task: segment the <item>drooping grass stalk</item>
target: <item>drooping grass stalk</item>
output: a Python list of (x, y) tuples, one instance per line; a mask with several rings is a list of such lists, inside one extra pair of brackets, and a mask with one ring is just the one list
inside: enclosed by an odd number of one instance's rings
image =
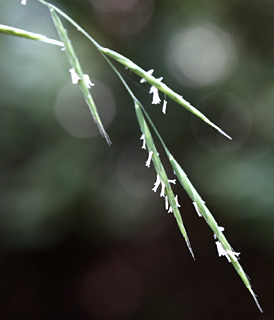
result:
[(187, 233), (182, 220), (175, 198), (174, 194), (170, 185), (170, 183), (163, 165), (161, 161), (155, 145), (150, 131), (142, 112), (140, 103), (135, 100), (135, 109), (139, 125), (143, 134), (145, 138), (145, 142), (148, 149), (149, 154), (152, 153), (152, 159), (156, 173), (160, 178), (161, 183), (162, 181), (162, 197), (167, 197), (165, 200), (167, 204), (171, 206), (170, 212), (173, 212), (175, 218), (177, 222), (179, 228), (181, 232), (184, 237), (189, 250), (194, 258), (194, 254), (191, 247), (190, 242), (188, 238)]
[(222, 248), (224, 249), (224, 253), (227, 257), (229, 262), (231, 262), (233, 266), (244, 283), (246, 287), (251, 294), (259, 310), (263, 313), (263, 311), (253, 290), (252, 289), (250, 281), (248, 277), (245, 273), (242, 267), (237, 258), (237, 252), (236, 254), (226, 238), (223, 232), (223, 228), (219, 225), (201, 197), (191, 182), (182, 168), (170, 152), (167, 147), (158, 131), (145, 109), (141, 106), (142, 110), (149, 122), (151, 126), (156, 134), (164, 149), (176, 176), (180, 183), (187, 193), (193, 202), (194, 207), (200, 217), (203, 217), (213, 232), (214, 234), (214, 238), (218, 240), (221, 244)]
[(247, 288), (251, 294), (258, 308), (262, 313), (262, 310), (260, 306), (256, 296), (252, 288), (249, 280), (237, 258), (237, 255), (232, 248), (226, 238), (222, 232), (223, 228), (218, 225), (215, 219), (194, 187), (181, 167), (171, 154), (172, 153), (167, 152), (168, 157), (174, 171), (179, 181), (188, 194), (192, 200), (195, 208), (201, 215), (205, 220), (213, 232), (215, 236), (221, 244), (221, 247), (224, 251), (224, 255), (228, 256), (228, 259), (232, 264)]
[(165, 205), (169, 212), (173, 213), (179, 228), (194, 259), (194, 255), (178, 207), (180, 207), (171, 187), (171, 183), (175, 183), (174, 180), (169, 180), (157, 150), (149, 127), (152, 128), (163, 147), (175, 174), (180, 183), (192, 200), (195, 209), (199, 216), (203, 217), (213, 232), (219, 255), (224, 255), (233, 266), (249, 291), (253, 297), (258, 308), (262, 311), (255, 294), (252, 289), (249, 280), (239, 262), (237, 257), (239, 254), (234, 251), (224, 235), (223, 228), (218, 225), (215, 219), (190, 181), (182, 168), (169, 151), (157, 129), (153, 123), (147, 112), (135, 96), (119, 72), (109, 59), (108, 56), (131, 70), (146, 81), (152, 86), (163, 92), (167, 96), (207, 123), (229, 139), (231, 138), (188, 102), (183, 97), (176, 93), (160, 80), (152, 76), (152, 73), (145, 71), (129, 59), (114, 51), (101, 46), (83, 29), (72, 19), (57, 7), (43, 0), (37, 0), (49, 8), (55, 25), (62, 42), (50, 39), (49, 38), (22, 30), (0, 25), (0, 32), (46, 42), (64, 47), (66, 52), (69, 63), (79, 79), (77, 81), (88, 104), (94, 119), (103, 135), (109, 144), (110, 141), (103, 127), (95, 105), (89, 90), (89, 86), (87, 83), (78, 59), (61, 21), (58, 14), (62, 16), (88, 38), (102, 55), (117, 75), (132, 98), (134, 103), (137, 118), (149, 156), (149, 158), (146, 164), (149, 167), (152, 160), (157, 175), (157, 179), (154, 185), (153, 191), (156, 191), (159, 186), (161, 186), (161, 192), (160, 196), (165, 199)]
[(91, 41), (94, 46), (101, 52), (103, 48), (99, 43), (94, 40), (84, 29), (69, 16), (64, 12), (60, 9), (54, 5), (46, 1), (42, 0), (36, 0), (39, 2), (43, 4), (49, 8), (50, 9), (52, 9), (65, 19), (80, 32), (87, 38)]
[[(145, 119), (144, 113), (147, 118), (163, 146), (173, 169), (179, 181), (192, 200), (197, 213), (203, 217), (220, 243), (225, 255), (232, 264), (252, 296), (259, 310), (262, 311), (255, 294), (252, 289), (250, 282), (239, 262), (238, 263), (237, 255), (233, 250), (213, 216), (181, 167), (169, 151), (164, 143), (162, 138), (145, 110), (136, 98), (118, 71), (109, 60), (106, 56), (107, 55), (131, 70), (144, 79), (150, 84), (164, 93), (176, 102), (184, 107), (188, 110), (216, 129), (227, 138), (232, 139), (208, 119), (200, 112), (162, 82), (151, 75), (127, 58), (109, 49), (102, 47), (74, 21), (59, 9), (58, 12), (71, 23), (90, 40), (104, 57), (118, 76), (134, 101), (135, 109), (140, 128), (144, 135), (149, 154), (152, 153), (152, 159), (155, 170), (164, 185), (165, 195), (175, 217), (180, 230), (184, 237), (188, 247), (193, 257), (194, 256), (176, 201), (164, 168), (159, 156), (150, 131)], [(38, 1), (44, 2), (43, 0)]]
[[(195, 208), (199, 216), (204, 218), (206, 222), (214, 233), (214, 238), (218, 240), (221, 244), (221, 248), (224, 250), (224, 254), (231, 263), (244, 283), (248, 290), (251, 294), (259, 310), (263, 313), (262, 309), (254, 292), (252, 289), (250, 281), (248, 277), (245, 273), (242, 267), (237, 258), (238, 253), (234, 252), (233, 248), (231, 246), (225, 236), (223, 232), (223, 228), (219, 226), (215, 219), (207, 207), (199, 194), (194, 187), (191, 182), (182, 168), (174, 158), (166, 146), (163, 140), (155, 126), (146, 111), (141, 104), (135, 103), (135, 108), (138, 119), (142, 132), (148, 132), (148, 134), (145, 134), (146, 142), (149, 146), (149, 150), (153, 149), (154, 144), (149, 130), (146, 122), (144, 119), (143, 113), (148, 120), (152, 128), (155, 132), (159, 139), (167, 155), (174, 172), (180, 183), (187, 193), (192, 200)], [(174, 195), (173, 193), (169, 199), (171, 205), (174, 200)], [(157, 165), (154, 164), (156, 172), (159, 174), (160, 170), (157, 170)], [(173, 211), (178, 224), (179, 225), (175, 211)], [(178, 212), (179, 211), (176, 205), (175, 206)], [(191, 246), (189, 248), (192, 254)], [(180, 223), (181, 216), (180, 215), (179, 221)], [(189, 244), (185, 237), (188, 246)]]
[(120, 54), (114, 51), (107, 48), (103, 48), (102, 51), (109, 56), (132, 71), (139, 76), (144, 79), (150, 84), (158, 89), (178, 104), (182, 106), (189, 111), (198, 117), (206, 123), (217, 130), (219, 132), (226, 137), (231, 140), (232, 138), (216, 125), (210, 121), (207, 117), (194, 107), (180, 95), (175, 92), (160, 80), (154, 77), (141, 68), (133, 62), (127, 58)]
[(195, 208), (204, 218), (223, 248), (233, 266), (251, 294), (259, 310), (262, 312), (262, 309), (254, 292), (252, 289), (249, 279), (245, 273), (236, 256), (234, 251), (222, 231), (222, 227), (218, 225), (215, 219), (194, 187), (182, 168), (174, 158), (168, 149), (157, 129), (146, 111), (137, 99), (121, 75), (111, 62), (106, 57), (106, 59), (117, 75), (134, 101), (135, 109), (138, 121), (142, 132), (145, 136), (145, 140), (149, 150), (149, 152), (153, 152), (152, 160), (153, 160), (155, 170), (165, 184), (168, 196), (168, 200), (172, 207), (173, 212), (180, 230), (184, 237), (188, 247), (194, 259), (194, 256), (181, 216), (176, 203), (173, 192), (168, 181), (167, 176), (155, 146), (151, 133), (143, 115), (144, 114), (152, 128), (156, 134), (164, 149), (174, 171), (180, 183), (192, 200)]
[(159, 80), (148, 73), (136, 64), (129, 59), (118, 53), (112, 50), (105, 48), (100, 45), (82, 28), (72, 19), (61, 10), (55, 6), (43, 0), (37, 0), (59, 13), (79, 31), (88, 38), (99, 51), (105, 55), (107, 55), (116, 61), (132, 71), (142, 78), (146, 80), (147, 82), (161, 91), (177, 103), (198, 117), (226, 137), (231, 140), (232, 138), (216, 125), (210, 121), (207, 117), (194, 107), (180, 95)]
[(4, 25), (0, 24), (0, 33), (23, 38), (33, 40), (35, 40), (62, 47), (64, 46), (63, 43), (57, 40), (52, 39), (40, 34), (35, 33), (20, 29)]
[[(137, 118), (141, 131), (144, 135), (146, 144), (148, 148), (149, 153), (152, 152), (152, 159), (156, 173), (160, 178), (163, 182), (165, 186), (165, 193), (168, 198), (168, 202), (170, 205), (178, 226), (186, 242), (188, 248), (193, 258), (195, 259), (195, 257), (192, 249), (190, 243), (186, 230), (183, 223), (183, 220), (180, 213), (171, 187), (165, 170), (158, 153), (148, 126), (145, 120), (141, 109), (145, 111), (141, 104), (135, 96), (132, 91), (129, 87), (120, 73), (108, 58), (104, 57), (121, 81), (127, 91), (132, 98), (135, 106), (135, 110)], [(156, 131), (162, 142), (164, 142), (154, 126), (150, 118), (149, 119)]]
[(70, 40), (67, 35), (67, 32), (64, 27), (60, 19), (56, 13), (54, 9), (50, 8), (50, 12), (57, 30), (61, 40), (62, 40), (69, 63), (72, 68), (71, 71), (76, 73), (75, 76), (79, 78), (75, 80), (79, 85), (84, 97), (87, 104), (88, 105), (94, 120), (98, 127), (101, 134), (106, 140), (109, 145), (111, 144), (109, 137), (104, 128), (100, 118), (94, 101), (90, 93), (89, 88), (89, 84), (85, 80), (86, 74), (85, 76), (83, 72), (79, 61)]

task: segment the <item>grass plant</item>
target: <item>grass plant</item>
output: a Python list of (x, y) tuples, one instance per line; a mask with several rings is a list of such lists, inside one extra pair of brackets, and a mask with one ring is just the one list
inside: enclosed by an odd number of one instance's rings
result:
[[(112, 50), (105, 48), (100, 45), (83, 29), (72, 19), (57, 7), (43, 0), (36, 0), (48, 7), (61, 41), (48, 38), (45, 36), (19, 29), (3, 25), (0, 25), (0, 32), (10, 35), (44, 42), (54, 45), (61, 46), (65, 52), (69, 63), (73, 83), (78, 84), (95, 122), (106, 141), (110, 145), (110, 140), (104, 128), (95, 104), (89, 89), (93, 85), (88, 76), (83, 73), (79, 60), (70, 40), (66, 30), (60, 18), (64, 19), (71, 24), (89, 40), (96, 48), (117, 75), (132, 99), (141, 133), (143, 142), (143, 149), (146, 149), (148, 153), (148, 159), (145, 165), (149, 167), (153, 163), (156, 175), (156, 181), (152, 190), (155, 192), (160, 191), (160, 196), (164, 201), (165, 207), (168, 212), (172, 212), (189, 250), (194, 259), (194, 255), (179, 209), (178, 197), (174, 195), (171, 185), (175, 183), (175, 179), (169, 179), (159, 154), (155, 145), (153, 135), (159, 140), (169, 160), (171, 166), (177, 179), (192, 200), (194, 208), (199, 216), (204, 218), (206, 222), (213, 232), (219, 256), (225, 256), (235, 269), (253, 298), (258, 308), (262, 312), (261, 308), (248, 278), (238, 260), (239, 253), (234, 251), (223, 233), (223, 229), (216, 221), (203, 200), (190, 181), (182, 168), (168, 149), (156, 127), (145, 109), (141, 103), (135, 96), (118, 70), (113, 64), (112, 59), (136, 74), (141, 78), (140, 82), (146, 82), (151, 85), (151, 93), (153, 93), (153, 99), (152, 103), (157, 104), (161, 102), (158, 95), (158, 90), (164, 93), (165, 95), (215, 129), (230, 140), (232, 138), (227, 134), (187, 101), (179, 94), (175, 92), (160, 80), (156, 78), (152, 75), (153, 71), (146, 71), (124, 56)], [(166, 101), (164, 101), (163, 111), (165, 114)], [(26, 5), (26, 0), (21, 2)]]

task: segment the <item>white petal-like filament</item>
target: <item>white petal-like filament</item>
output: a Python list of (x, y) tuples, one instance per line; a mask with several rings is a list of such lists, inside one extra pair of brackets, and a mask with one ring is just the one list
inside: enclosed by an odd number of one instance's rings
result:
[(77, 84), (80, 79), (81, 79), (77, 73), (76, 72), (74, 68), (70, 68), (72, 69), (69, 69), (70, 75), (71, 73), (71, 79), (73, 84)]

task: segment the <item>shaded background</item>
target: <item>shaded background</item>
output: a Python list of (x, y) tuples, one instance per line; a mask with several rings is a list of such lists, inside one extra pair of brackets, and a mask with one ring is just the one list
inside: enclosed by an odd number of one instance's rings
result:
[[(273, 22), (274, 2), (270, 0), (212, 1), (95, 0), (53, 1), (68, 13), (100, 43), (125, 55), (147, 70), (154, 68), (156, 77), (164, 76), (164, 81), (194, 105), (234, 138), (229, 141), (169, 100), (166, 115), (161, 114), (161, 106), (152, 106), (147, 83), (140, 87), (138, 77), (119, 67), (127, 81), (149, 112), (169, 147), (205, 200), (236, 251), (241, 251), (241, 263), (249, 276), (265, 312), (260, 314), (240, 279), (224, 257), (218, 259), (212, 233), (203, 220), (198, 218), (190, 200), (179, 186), (174, 187), (182, 206), (181, 210), (197, 260), (193, 262), (172, 216), (166, 213), (161, 199), (151, 191), (156, 178), (153, 169), (144, 167), (147, 155), (141, 148), (140, 134), (131, 100), (119, 81), (92, 45), (75, 30), (66, 24), (85, 73), (89, 74), (95, 86), (91, 89), (101, 116), (113, 143), (110, 148), (100, 136), (77, 87), (71, 84), (66, 58), (59, 48), (42, 43), (0, 35), (0, 129), (1, 133), (0, 146), (1, 189), (0, 198), (0, 305), (1, 319), (89, 319), (112, 320), (137, 319), (273, 319), (273, 230), (274, 190), (273, 151), (274, 135), (273, 123), (274, 109), (274, 44)], [(57, 37), (47, 9), (35, 1), (28, 1), (27, 6), (21, 6), (19, 0), (0, 0), (0, 23), (44, 34), (50, 37)]]

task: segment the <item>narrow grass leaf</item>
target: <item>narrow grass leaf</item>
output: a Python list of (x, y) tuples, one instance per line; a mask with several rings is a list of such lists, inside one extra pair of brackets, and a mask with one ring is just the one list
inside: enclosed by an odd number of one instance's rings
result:
[(51, 15), (52, 17), (60, 38), (64, 44), (65, 50), (69, 63), (72, 68), (76, 73), (78, 75), (79, 79), (78, 83), (82, 92), (86, 102), (90, 110), (94, 120), (98, 127), (101, 134), (106, 140), (109, 145), (112, 144), (104, 128), (100, 118), (94, 101), (91, 95), (89, 90), (87, 81), (85, 81), (85, 76), (83, 72), (79, 61), (72, 45), (72, 44), (67, 35), (67, 33), (60, 19), (54, 10), (55, 9), (50, 9)]
[(40, 34), (30, 32), (25, 30), (12, 27), (0, 24), (0, 33), (23, 38), (33, 40), (44, 42), (49, 44), (56, 45), (62, 47), (64, 46), (63, 43), (57, 40), (52, 39)]

